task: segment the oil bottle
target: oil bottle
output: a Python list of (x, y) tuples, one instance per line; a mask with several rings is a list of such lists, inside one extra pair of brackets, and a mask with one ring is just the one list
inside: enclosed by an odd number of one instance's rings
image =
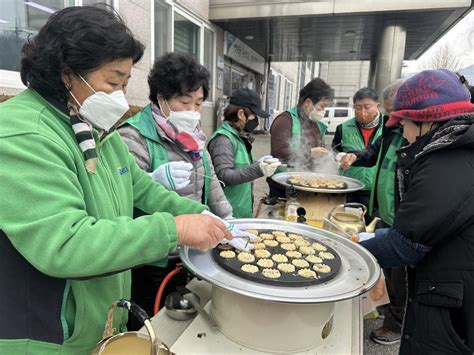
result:
[(287, 192), (288, 196), (286, 204), (286, 212), (285, 216), (286, 220), (293, 222), (297, 222), (298, 215), (297, 210), (300, 206), (299, 202), (297, 200), (297, 194), (296, 190), (292, 187)]

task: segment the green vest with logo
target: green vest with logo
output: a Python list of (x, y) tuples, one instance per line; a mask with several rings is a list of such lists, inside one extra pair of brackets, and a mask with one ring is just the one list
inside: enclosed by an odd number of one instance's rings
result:
[(375, 194), (376, 192), (379, 215), (383, 222), (392, 226), (395, 213), (394, 192), (395, 194), (395, 178), (397, 162), (397, 156), (396, 151), (402, 146), (403, 138), (401, 129), (398, 129), (393, 133), (397, 135), (392, 140), (383, 157), (382, 155), (384, 142), (383, 138), (380, 148), (376, 166), (379, 171), (375, 181), (375, 187), (371, 193), (369, 209), (369, 213), (373, 214), (373, 209)]
[[(290, 148), (293, 150), (297, 150), (300, 148), (301, 140), (301, 123), (298, 114), (297, 106), (289, 109), (288, 112), (290, 113), (292, 120), (292, 137), (290, 143)], [(322, 140), (324, 143), (324, 137), (327, 129), (327, 125), (320, 121), (316, 121), (321, 134)]]
[[(152, 172), (161, 165), (169, 162), (168, 153), (159, 136), (155, 124), (152, 113), (151, 106), (147, 105), (144, 109), (130, 118), (126, 123), (137, 129), (147, 142), (149, 157), (149, 172)], [(207, 205), (208, 198), (210, 187), (210, 183), (211, 169), (206, 154), (203, 154), (203, 163), (206, 176), (204, 182), (203, 200), (202, 203)], [(168, 258), (165, 258), (151, 265), (155, 266), (166, 267)]]
[[(252, 182), (246, 182), (241, 184), (230, 186), (225, 186), (223, 189), (225, 195), (233, 208), (233, 216), (237, 218), (249, 218), (253, 217), (253, 205)], [(224, 121), (220, 127), (216, 130), (210, 139), (210, 141), (218, 135), (224, 135), (229, 139), (233, 147), (234, 161), (234, 166), (236, 170), (247, 166), (254, 162), (253, 154), (248, 154), (244, 141), (242, 139), (234, 128), (230, 126), (228, 122)]]
[[(358, 128), (355, 118), (352, 118), (342, 124), (342, 151), (346, 152), (349, 151), (354, 151), (363, 150), (366, 148), (363, 137)], [(360, 181), (365, 184), (364, 190), (371, 190), (374, 182), (377, 169), (375, 165), (374, 167), (351, 167), (344, 172), (345, 176), (351, 177)], [(380, 125), (370, 139), (369, 144), (371, 144), (382, 134), (383, 125)]]

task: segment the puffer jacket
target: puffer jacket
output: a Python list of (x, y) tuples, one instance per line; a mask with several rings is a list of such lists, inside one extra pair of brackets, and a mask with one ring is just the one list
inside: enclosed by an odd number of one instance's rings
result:
[[(197, 161), (192, 161), (187, 153), (181, 149), (167, 137), (163, 130), (157, 125), (156, 125), (161, 141), (168, 153), (168, 158), (170, 162), (175, 161), (184, 161), (193, 164), (194, 170), (197, 174), (192, 173), (190, 177), (190, 184), (183, 188), (176, 191), (179, 195), (185, 197), (201, 202), (203, 193), (205, 171), (202, 159)], [(124, 125), (118, 130), (123, 140), (129, 148), (130, 152), (134, 155), (139, 166), (146, 171), (150, 171), (150, 165), (148, 147), (145, 138), (133, 127), (129, 125)], [(214, 171), (214, 167), (210, 163), (211, 175), (211, 182), (209, 192), (208, 206), (212, 212), (222, 218), (226, 218), (232, 216), (232, 207), (225, 196), (219, 181)], [(206, 150), (205, 152), (209, 162), (212, 162), (211, 158)]]

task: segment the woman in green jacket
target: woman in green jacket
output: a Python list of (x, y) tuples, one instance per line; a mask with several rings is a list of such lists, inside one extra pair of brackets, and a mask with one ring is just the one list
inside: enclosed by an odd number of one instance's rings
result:
[[(232, 239), (224, 224), (211, 216), (200, 214), (206, 209), (202, 204), (179, 196), (153, 181), (135, 162), (113, 127), (129, 107), (124, 96), (133, 65), (141, 58), (144, 48), (115, 13), (95, 7), (70, 7), (53, 14), (35, 38), (27, 42), (22, 50), (21, 77), (28, 88), (15, 97), (0, 105), (0, 149), (2, 153), (0, 195), (0, 286), (0, 354), (88, 354), (101, 338), (109, 305), (113, 302), (130, 296), (130, 269), (140, 265), (153, 263), (165, 257), (180, 244), (201, 249), (213, 247), (225, 238)], [(114, 318), (114, 328), (124, 329), (128, 315), (123, 312)], [(150, 214), (133, 220), (134, 206)]]

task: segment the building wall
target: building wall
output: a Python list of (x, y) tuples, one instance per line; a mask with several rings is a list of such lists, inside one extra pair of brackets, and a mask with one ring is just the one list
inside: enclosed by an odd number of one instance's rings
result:
[(176, 3), (180, 4), (180, 5), (204, 19), (208, 20), (209, 18), (209, 0), (176, 0)]
[[(222, 111), (226, 103), (226, 98), (223, 93), (223, 87), (220, 89), (217, 88), (217, 77), (221, 70), (223, 76), (223, 69), (216, 68), (215, 67), (216, 72), (214, 84), (215, 100), (212, 114), (206, 122), (205, 131), (208, 136), (216, 129), (220, 126), (221, 122)], [(224, 60), (224, 30), (217, 26), (211, 25), (215, 32), (215, 40), (216, 46), (215, 50), (216, 56), (216, 67), (217, 65), (217, 58), (220, 57)]]
[(320, 77), (328, 83), (335, 91), (335, 101), (342, 103), (346, 102), (347, 105), (352, 106), (352, 97), (357, 90), (368, 85), (368, 81), (370, 65), (370, 61), (342, 61), (340, 62), (321, 62), (320, 69)]
[(12, 96), (16, 95), (25, 89), (16, 88), (12, 88), (3, 86), (0, 86), (0, 95), (3, 95)]
[(298, 83), (300, 67), (300, 62), (271, 62), (271, 68), (283, 76), (293, 84), (291, 98), (289, 107), (284, 107), (284, 97), (285, 93), (283, 80), (280, 81), (280, 86), (279, 103), (277, 113), (288, 109), (296, 103), (298, 94)]
[[(146, 47), (145, 52), (141, 60), (134, 67), (132, 71), (132, 76), (127, 89), (127, 99), (131, 105), (142, 106), (146, 105), (149, 101), (148, 97), (149, 91), (147, 79), (150, 70), (156, 58), (152, 57), (154, 50), (155, 43), (152, 34), (154, 29), (152, 21), (153, 0), (119, 0), (118, 10), (134, 34)], [(208, 0), (178, 0), (174, 3), (189, 12), (193, 15), (207, 22), (209, 6)], [(204, 103), (201, 116), (203, 128), (207, 135), (211, 135), (215, 128), (215, 106), (214, 101)], [(216, 37), (218, 32), (222, 39), (215, 42), (220, 45), (221, 49), (221, 56), (223, 49), (223, 31), (214, 25), (213, 27), (216, 31)], [(216, 93), (215, 98), (220, 94)]]
[(142, 58), (134, 67), (132, 71), (132, 77), (128, 84), (126, 97), (130, 105), (143, 106), (148, 104), (148, 88), (147, 77), (152, 65), (152, 61), (151, 56), (153, 43), (151, 41), (152, 38), (151, 33), (152, 29), (151, 18), (152, 5), (150, 0), (120, 0), (118, 8), (120, 14), (124, 19), (126, 23), (136, 37), (146, 46), (144, 54)]

